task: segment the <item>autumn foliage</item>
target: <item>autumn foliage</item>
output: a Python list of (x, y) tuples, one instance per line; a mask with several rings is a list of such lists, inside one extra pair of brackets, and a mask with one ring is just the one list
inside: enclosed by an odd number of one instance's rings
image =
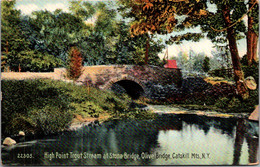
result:
[(67, 71), (67, 77), (74, 80), (78, 78), (79, 78), (79, 77), (82, 73), (82, 56), (78, 48), (76, 47), (72, 47), (69, 52), (69, 56), (67, 62), (68, 62)]
[[(122, 3), (127, 6), (132, 8), (128, 14), (136, 20), (131, 24), (131, 33), (133, 36), (140, 35), (144, 34), (148, 32), (153, 34), (154, 33), (164, 34), (172, 32), (178, 22), (175, 15), (191, 15), (194, 17), (199, 18), (208, 14), (206, 10), (198, 8), (197, 6), (201, 6), (203, 2), (198, 1), (194, 1), (194, 3), (191, 3), (187, 0), (169, 0), (165, 1), (153, 0), (134, 0), (130, 1), (121, 0), (121, 4)], [(186, 22), (185, 25), (187, 27), (191, 26), (191, 22)]]

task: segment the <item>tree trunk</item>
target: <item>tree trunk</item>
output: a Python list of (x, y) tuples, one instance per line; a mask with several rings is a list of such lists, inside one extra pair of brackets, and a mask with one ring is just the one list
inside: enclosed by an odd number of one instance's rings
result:
[[(250, 13), (249, 12), (248, 19), (248, 24), (247, 41), (247, 51), (248, 65), (251, 66), (253, 61), (256, 61), (257, 54), (257, 50), (258, 36), (255, 32), (253, 28), (254, 20), (254, 19)], [(250, 0), (249, 3), (249, 8), (251, 8), (255, 2), (255, 0)]]
[(257, 60), (257, 53), (258, 39), (258, 34), (254, 32), (253, 35), (253, 39), (252, 54), (252, 59), (255, 63)]
[(237, 92), (243, 99), (247, 99), (249, 97), (249, 93), (244, 81), (244, 75), (242, 70), (241, 67), (240, 59), (237, 47), (237, 44), (235, 36), (235, 32), (232, 26), (231, 25), (232, 23), (230, 17), (230, 9), (228, 5), (223, 5), (222, 10), (224, 20), (226, 27), (230, 27), (227, 30), (227, 38), (229, 43), (229, 47), (231, 54), (232, 61), (234, 73), (234, 79), (236, 83)]
[(149, 42), (149, 35), (147, 38), (146, 44), (146, 48), (145, 61), (145, 65), (149, 64), (148, 63), (148, 59), (149, 47), (150, 47)]
[(253, 18), (249, 16), (248, 17), (248, 25), (247, 40), (247, 55), (248, 65), (251, 66), (253, 57), (253, 53), (252, 49), (253, 43), (253, 32), (254, 34), (253, 27)]

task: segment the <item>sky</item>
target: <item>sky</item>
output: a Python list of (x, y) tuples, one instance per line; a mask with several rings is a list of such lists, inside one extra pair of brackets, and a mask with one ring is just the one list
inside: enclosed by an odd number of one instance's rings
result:
[[(31, 14), (31, 12), (39, 10), (43, 10), (54, 11), (57, 9), (61, 9), (66, 12), (69, 12), (69, 1), (67, 0), (17, 0), (16, 7), (17, 9), (21, 10), (22, 14), (27, 15)], [(195, 42), (185, 41), (181, 44), (176, 45), (176, 44), (165, 46), (168, 48), (169, 58), (174, 57), (172, 56), (177, 56), (180, 51), (184, 52), (189, 53), (190, 50), (192, 50), (196, 53), (200, 53), (204, 52), (207, 56), (212, 56), (212, 51), (216, 51), (213, 44), (209, 39), (205, 38), (198, 41), (200, 42)], [(246, 54), (246, 41), (247, 40), (243, 39), (237, 42), (239, 53), (241, 57)], [(166, 49), (164, 49), (159, 55), (160, 58), (164, 58), (163, 57), (166, 51)], [(159, 38), (165, 39), (169, 37), (171, 34), (167, 35), (169, 36), (160, 36)], [(208, 6), (213, 10), (214, 10), (214, 6)], [(195, 32), (200, 30), (196, 29), (191, 31)]]

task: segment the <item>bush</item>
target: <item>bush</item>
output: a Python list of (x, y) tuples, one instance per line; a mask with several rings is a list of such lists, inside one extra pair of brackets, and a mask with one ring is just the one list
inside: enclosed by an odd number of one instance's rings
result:
[[(39, 111), (40, 110), (45, 110), (47, 105), (54, 111), (55, 110), (65, 113), (69, 110), (68, 95), (64, 93), (64, 90), (58, 88), (54, 83), (47, 80), (26, 80), (22, 81), (12, 80), (2, 80), (2, 90), (3, 94), (2, 107), (2, 125), (4, 134), (16, 133), (14, 129), (19, 130), (39, 132), (37, 128), (36, 122), (32, 120), (30, 116), (30, 112), (35, 110)], [(61, 116), (56, 118), (61, 119)], [(60, 127), (61, 129), (66, 127)]]
[(63, 64), (61, 59), (54, 57), (53, 55), (45, 54), (35, 51), (23, 51), (18, 54), (18, 55), (20, 58), (20, 67), (22, 72), (30, 71), (31, 72), (53, 72), (55, 67), (61, 66)]
[(230, 98), (225, 97), (218, 99), (216, 103), (215, 102), (215, 106), (221, 109), (223, 110), (221, 111), (232, 113), (249, 113), (253, 112), (254, 109), (256, 105), (258, 105), (259, 96), (258, 95), (258, 90), (253, 90), (255, 91), (249, 91), (250, 97), (247, 99), (246, 100), (240, 99), (234, 96)]
[(69, 56), (67, 62), (68, 63), (67, 70), (67, 76), (70, 80), (71, 79), (75, 80), (79, 78), (82, 73), (82, 60), (83, 62), (82, 56), (80, 52), (77, 47), (72, 47), (69, 52)]
[(238, 98), (234, 97), (229, 101), (227, 108), (226, 109), (227, 113), (228, 112), (236, 113), (241, 112), (241, 102)]
[(216, 101), (215, 106), (219, 108), (224, 109), (228, 106), (229, 100), (227, 97), (223, 97), (221, 98), (220, 98)]
[(105, 112), (101, 107), (92, 101), (85, 101), (81, 103), (72, 103), (72, 106), (76, 109), (74, 110), (78, 112), (77, 113), (85, 112), (88, 116), (98, 118), (100, 114)]
[(38, 133), (44, 133), (45, 135), (48, 134), (56, 133), (65, 129), (70, 123), (72, 119), (72, 114), (67, 110), (62, 109), (56, 106), (50, 106), (48, 105), (41, 109), (35, 109), (31, 111), (28, 113), (29, 119), (29, 120), (33, 120), (32, 121), (35, 126), (35, 132)]

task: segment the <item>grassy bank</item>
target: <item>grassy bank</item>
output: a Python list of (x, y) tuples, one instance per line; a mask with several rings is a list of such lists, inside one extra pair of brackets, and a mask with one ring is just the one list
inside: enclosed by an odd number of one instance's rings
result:
[(92, 118), (115, 119), (113, 118), (128, 119), (151, 118), (154, 116), (151, 112), (141, 111), (135, 108), (130, 108), (131, 100), (127, 95), (118, 96), (109, 91), (103, 91), (92, 87), (88, 88), (84, 86), (78, 86), (71, 83), (67, 83), (60, 81), (56, 81), (48, 79), (38, 79), (36, 80), (25, 80), (21, 81), (15, 80), (2, 80), (2, 90), (3, 94), (2, 107), (2, 134), (7, 135), (12, 134), (16, 134), (21, 130), (27, 133), (46, 134), (55, 133), (63, 130), (67, 128), (75, 117), (79, 116), (82, 118)]

